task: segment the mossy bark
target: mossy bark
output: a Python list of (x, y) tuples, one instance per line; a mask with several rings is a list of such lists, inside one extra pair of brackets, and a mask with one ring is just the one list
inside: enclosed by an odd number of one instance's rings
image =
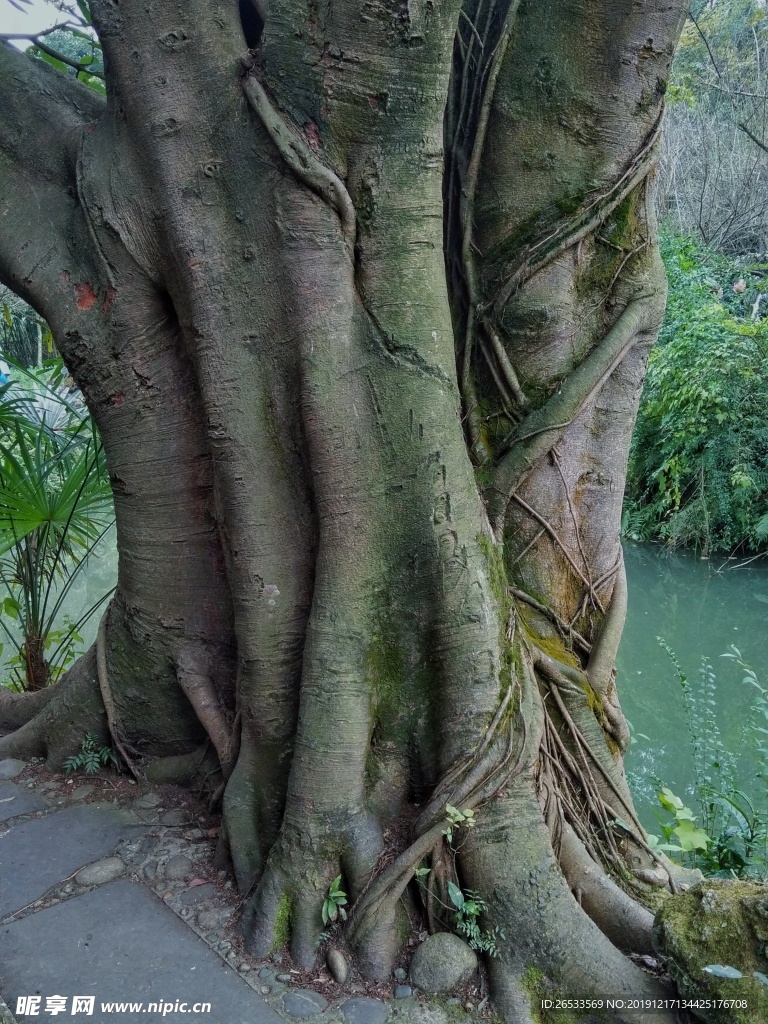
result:
[[(0, 753), (43, 754), (57, 764), (86, 731), (115, 734), (130, 760), (156, 779), (206, 777), (213, 798), (223, 793), (222, 847), (248, 900), (241, 924), (250, 947), (261, 953), (288, 939), (297, 963), (313, 962), (328, 884), (341, 872), (354, 906), (347, 937), (368, 976), (385, 977), (403, 940), (397, 908), (417, 866), (432, 859), (431, 906), (452, 877), (483, 895), (504, 938), (490, 967), (498, 1007), (511, 1022), (531, 1019), (525, 977), (538, 970), (579, 991), (655, 992), (584, 910), (620, 945), (615, 917), (630, 915), (635, 949), (649, 929), (635, 903), (670, 877), (645, 846), (620, 764), (625, 730), (611, 669), (623, 617), (619, 520), (627, 448), (647, 353), (663, 308), (664, 288), (647, 194), (665, 79), (684, 7), (566, 1), (540, 10), (527, 2), (321, 3), (291, 0), (268, 12), (248, 51), (236, 3), (195, 0), (183, 7), (92, 0), (107, 70), (108, 102), (4, 47), (0, 52), (0, 91), (7, 100), (0, 177), (15, 213), (0, 226), (0, 276), (44, 314), (101, 430), (115, 495), (120, 559), (118, 586), (98, 643), (47, 701), (0, 701)], [(475, 807), (478, 823), (456, 857), (445, 856), (445, 804)], [(573, 894), (590, 874), (589, 866), (616, 879), (591, 888), (582, 908)]]

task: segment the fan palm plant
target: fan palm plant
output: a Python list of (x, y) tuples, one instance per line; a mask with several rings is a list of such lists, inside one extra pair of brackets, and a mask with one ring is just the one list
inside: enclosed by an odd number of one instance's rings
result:
[(62, 619), (62, 606), (93, 550), (113, 522), (112, 497), (98, 433), (79, 396), (70, 390), (62, 363), (56, 359), (39, 371), (25, 371), (16, 365), (13, 373), (22, 383), (6, 384), (0, 391), (0, 586), (3, 592), (0, 626), (13, 646), (11, 686), (21, 690), (38, 690), (54, 682), (74, 657), (74, 644), (80, 639), (79, 630), (108, 595), (104, 595), (74, 622)]

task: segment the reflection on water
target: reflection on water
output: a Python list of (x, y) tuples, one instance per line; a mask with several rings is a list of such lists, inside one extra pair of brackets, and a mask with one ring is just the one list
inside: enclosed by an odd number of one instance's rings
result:
[(740, 668), (721, 655), (736, 645), (763, 685), (768, 685), (768, 564), (759, 560), (744, 566), (740, 560), (704, 561), (689, 553), (668, 552), (654, 545), (624, 544), (628, 582), (629, 604), (627, 622), (618, 658), (617, 683), (623, 710), (636, 736), (627, 757), (627, 769), (634, 784), (638, 808), (647, 826), (655, 822), (649, 806), (656, 806), (655, 789), (651, 777), (656, 776), (680, 795), (690, 797), (693, 779), (692, 751), (686, 724), (682, 688), (667, 654), (655, 639), (661, 635), (675, 651), (683, 671), (695, 688), (702, 655), (713, 663), (718, 685), (717, 715), (726, 748), (737, 754), (742, 744), (742, 729), (756, 691), (744, 684)]

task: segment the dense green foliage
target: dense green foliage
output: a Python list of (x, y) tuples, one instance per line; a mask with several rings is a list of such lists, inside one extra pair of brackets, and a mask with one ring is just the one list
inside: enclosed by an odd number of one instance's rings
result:
[(695, 241), (666, 233), (661, 240), (669, 281), (669, 299), (664, 324), (651, 357), (630, 457), (624, 518), (624, 534), (639, 540), (660, 539), (668, 543), (694, 545), (703, 551), (761, 550), (768, 538), (768, 376), (765, 361), (768, 351), (768, 320), (759, 318), (758, 297), (768, 290), (767, 264), (752, 260), (734, 261), (716, 253)]

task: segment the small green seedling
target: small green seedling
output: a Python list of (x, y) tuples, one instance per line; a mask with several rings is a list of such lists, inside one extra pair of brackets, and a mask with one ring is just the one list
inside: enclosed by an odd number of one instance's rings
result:
[(462, 812), (450, 804), (446, 804), (446, 819), (449, 825), (442, 833), (450, 844), (452, 842), (454, 829), (474, 827), (476, 823), (473, 809), (466, 809)]
[(347, 904), (346, 893), (339, 888), (341, 881), (341, 875), (338, 875), (331, 883), (326, 897), (323, 903), (322, 912), (322, 919), (324, 924), (334, 923), (339, 919), (346, 920), (347, 914), (344, 908)]
[(107, 746), (97, 746), (97, 738), (88, 732), (82, 741), (79, 753), (68, 758), (64, 762), (65, 773), (69, 774), (75, 771), (83, 771), (87, 774), (93, 774), (101, 768), (111, 764), (117, 766), (118, 762), (113, 749)]

